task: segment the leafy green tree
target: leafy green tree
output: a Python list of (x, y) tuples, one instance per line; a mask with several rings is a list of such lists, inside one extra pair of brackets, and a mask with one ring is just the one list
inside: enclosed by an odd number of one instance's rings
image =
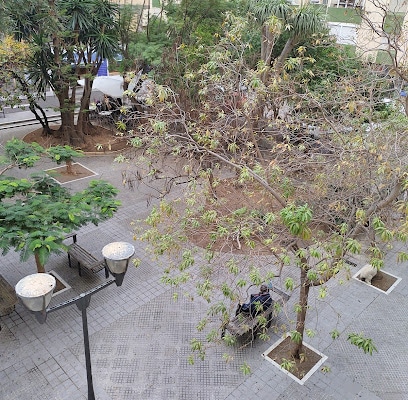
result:
[[(45, 175), (37, 174), (29, 178), (18, 179), (2, 175), (0, 181), (0, 247), (5, 255), (12, 248), (20, 254), (22, 260), (26, 260), (34, 254), (38, 272), (45, 272), (45, 265), (51, 253), (59, 252), (66, 249), (63, 241), (66, 235), (76, 229), (89, 223), (96, 224), (113, 216), (120, 204), (115, 198), (118, 190), (108, 183), (103, 181), (91, 181), (87, 188), (73, 194)], [(3, 168), (2, 173), (13, 166), (24, 167), (31, 167), (46, 152), (38, 145), (34, 144), (30, 145), (17, 140), (13, 140), (6, 143), (5, 148), (5, 155), (2, 161), (9, 168)]]
[[(158, 69), (158, 78), (160, 82), (165, 82), (170, 79), (173, 87), (176, 84), (181, 93), (185, 84), (183, 77), (187, 71), (197, 69), (205, 60), (205, 53), (204, 48), (217, 42), (220, 34), (222, 33), (222, 24), (225, 14), (232, 9), (237, 9), (237, 1), (211, 0), (182, 0), (181, 2), (173, 1), (169, 1), (164, 8), (166, 12), (167, 26), (167, 34), (170, 42), (163, 54), (162, 63), (162, 68)], [(194, 93), (196, 88), (190, 88), (186, 96), (194, 99)]]
[(131, 58), (137, 62), (138, 68), (144, 64), (150, 65), (156, 67), (160, 67), (164, 50), (171, 45), (171, 43), (167, 35), (167, 25), (163, 20), (153, 19), (149, 23), (148, 28), (148, 32), (138, 32), (133, 42), (129, 44), (129, 53)]
[(196, 44), (213, 43), (213, 35), (220, 32), (220, 27), (223, 20), (223, 15), (226, 11), (230, 10), (234, 3), (221, 0), (207, 0), (203, 1), (193, 0), (183, 0), (179, 3), (171, 0), (165, 8), (168, 20), (171, 38), (177, 39), (179, 45), (183, 43), (184, 45)]
[(50, 158), (55, 161), (58, 165), (65, 161), (66, 167), (66, 172), (72, 175), (73, 173), (72, 166), (74, 157), (79, 157), (83, 156), (83, 152), (77, 151), (66, 145), (64, 146), (59, 145), (51, 147), (46, 151)]
[(29, 144), (21, 140), (17, 139), (13, 139), (8, 141), (5, 147), (5, 155), (0, 157), (0, 163), (3, 167), (0, 171), (0, 175), (3, 175), (6, 171), (16, 167), (20, 169), (23, 168), (33, 167), (36, 162), (40, 160), (41, 156), (44, 152), (44, 150), (41, 146), (36, 143)]

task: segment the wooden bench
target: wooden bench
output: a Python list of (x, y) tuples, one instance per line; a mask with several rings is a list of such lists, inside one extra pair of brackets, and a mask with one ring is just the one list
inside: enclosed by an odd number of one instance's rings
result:
[(240, 313), (231, 319), (222, 330), (221, 337), (224, 337), (226, 329), (234, 336), (240, 337), (250, 332), (254, 332), (258, 327), (259, 323), (261, 317), (265, 317), (267, 321), (266, 327), (269, 328), (272, 321), (276, 316), (281, 307), (287, 302), (290, 297), (290, 295), (277, 287), (274, 286), (269, 289), (272, 299), (272, 305), (265, 310), (254, 317), (249, 313)]
[(18, 298), (15, 292), (15, 288), (6, 281), (2, 275), (0, 275), (0, 316), (4, 316), (9, 314), (14, 311), (16, 305), (18, 301)]
[(73, 242), (68, 248), (68, 257), (69, 267), (72, 269), (71, 258), (74, 258), (77, 262), (79, 276), (82, 276), (81, 268), (86, 268), (89, 272), (95, 273), (100, 271), (105, 268), (105, 264), (104, 260), (99, 260), (87, 251), (81, 246), (77, 242), (77, 234), (73, 233), (65, 237), (68, 238), (73, 237)]

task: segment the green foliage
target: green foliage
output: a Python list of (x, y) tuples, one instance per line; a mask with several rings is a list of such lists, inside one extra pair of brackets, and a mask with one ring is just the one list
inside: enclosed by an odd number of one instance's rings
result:
[(398, 263), (399, 262), (403, 262), (408, 261), (408, 253), (406, 252), (399, 252), (397, 256)]
[(249, 375), (251, 373), (251, 369), (249, 365), (245, 362), (244, 363), (240, 368), (241, 372), (245, 375)]
[(293, 370), (295, 366), (295, 362), (292, 360), (288, 360), (290, 359), (283, 358), (281, 363), (280, 366), (283, 369), (290, 372), (293, 371)]
[(26, 179), (22, 179), (18, 180), (14, 178), (2, 178), (0, 181), (0, 199), (11, 198), (15, 196), (20, 193), (25, 194), (29, 192), (32, 187), (32, 183)]
[(297, 344), (302, 343), (302, 341), (303, 339), (301, 334), (297, 331), (294, 330), (290, 332), (291, 340)]
[(382, 241), (384, 242), (388, 242), (392, 240), (393, 238), (393, 232), (387, 228), (385, 224), (380, 218), (377, 217), (372, 220), (373, 227), (376, 233), (376, 234), (380, 236)]
[(331, 331), (330, 333), (331, 337), (333, 340), (338, 338), (340, 335), (339, 331), (335, 329), (336, 330)]
[(141, 32), (136, 34), (135, 40), (129, 43), (129, 53), (132, 58), (140, 61), (152, 66), (159, 66), (161, 63), (163, 51), (171, 45), (168, 35), (166, 34), (167, 26), (164, 22), (155, 19), (150, 22), (146, 32)]
[(46, 151), (50, 158), (56, 162), (58, 165), (62, 162), (70, 162), (72, 161), (74, 157), (80, 157), (84, 155), (81, 151), (75, 150), (71, 147), (66, 145), (65, 146), (57, 145), (59, 146), (55, 146), (51, 147)]
[(41, 146), (36, 143), (29, 144), (19, 139), (12, 139), (7, 141), (5, 145), (5, 154), (9, 162), (18, 167), (18, 168), (25, 167), (25, 168), (32, 167), (39, 160), (41, 156), (45, 151)]
[(364, 351), (364, 353), (369, 353), (371, 356), (373, 351), (378, 351), (373, 342), (371, 338), (365, 338), (362, 334), (350, 333), (348, 336), (348, 341), (349, 339), (350, 343), (356, 346)]
[(220, 33), (220, 28), (222, 25), (224, 14), (234, 3), (223, 0), (194, 0), (190, 1), (182, 0), (179, 4), (171, 3), (166, 7), (169, 29), (171, 36), (180, 38), (182, 43), (200, 45), (206, 44), (207, 45), (212, 44), (216, 33)]
[(202, 342), (199, 340), (195, 338), (193, 338), (190, 343), (191, 345), (192, 351), (196, 353), (199, 358), (199, 359), (204, 360), (205, 356), (205, 348)]
[(325, 373), (331, 372), (331, 368), (328, 366), (323, 366), (321, 369), (322, 372)]
[[(3, 177), (0, 181), (0, 247), (5, 255), (11, 248), (20, 253), (21, 260), (27, 260), (29, 256), (36, 254), (41, 265), (44, 266), (50, 254), (65, 249), (65, 245), (62, 242), (66, 234), (89, 223), (97, 224), (102, 221), (113, 216), (121, 203), (114, 198), (119, 191), (108, 183), (103, 181), (91, 181), (87, 188), (74, 194), (62, 187), (50, 178), (41, 174), (37, 174), (28, 179), (19, 179)], [(29, 147), (14, 141), (6, 148), (13, 149), (11, 158), (15, 160), (27, 160), (26, 156), (30, 154)], [(34, 144), (33, 149), (39, 152), (43, 150)], [(68, 148), (64, 150), (65, 154), (74, 154)], [(30, 166), (32, 161), (23, 161), (26, 166)], [(16, 150), (20, 149), (23, 155), (22, 157)]]
[(327, 288), (323, 286), (322, 285), (319, 289), (319, 298), (324, 299), (326, 297), (327, 293)]
[(282, 219), (284, 224), (288, 227), (291, 233), (296, 236), (299, 236), (306, 239), (310, 237), (310, 231), (307, 225), (310, 221), (312, 217), (312, 212), (307, 204), (300, 206), (291, 203), (281, 210), (280, 215)]
[(361, 250), (361, 242), (360, 244), (357, 240), (350, 238), (346, 240), (345, 246), (347, 250), (348, 251), (353, 254), (359, 254)]
[(311, 338), (315, 337), (316, 335), (316, 331), (315, 331), (312, 329), (306, 329), (306, 335)]
[[(229, 346), (234, 346), (237, 342), (237, 338), (234, 336), (228, 333), (223, 337), (223, 339), (224, 343)], [(227, 357), (225, 354), (223, 358), (226, 359)]]
[(293, 290), (294, 286), (294, 282), (292, 278), (288, 277), (285, 280), (285, 288), (288, 290)]
[(206, 302), (210, 302), (211, 301), (212, 287), (212, 283), (208, 280), (204, 281), (204, 282), (197, 284), (197, 291), (198, 295), (202, 297), (208, 301)]

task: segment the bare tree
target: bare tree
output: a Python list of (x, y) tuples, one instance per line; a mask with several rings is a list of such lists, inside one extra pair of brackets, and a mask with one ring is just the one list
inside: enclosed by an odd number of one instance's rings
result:
[[(151, 96), (138, 132), (132, 131), (134, 154), (129, 157), (129, 169), (123, 173), (125, 181), (140, 188), (145, 184), (162, 200), (145, 221), (149, 226), (139, 237), (148, 241), (154, 254), (165, 258), (164, 282), (175, 285), (185, 282), (194, 263), (194, 254), (208, 261), (208, 267), (194, 271), (198, 293), (212, 304), (200, 327), (204, 328), (215, 316), (220, 317), (219, 329), (225, 326), (237, 301), (243, 298), (242, 288), (251, 283), (256, 284), (279, 276), (287, 289), (299, 291), (299, 300), (296, 305), (296, 322), (291, 332), (293, 341), (290, 354), (295, 360), (301, 357), (310, 288), (319, 285), (319, 296), (325, 297), (328, 279), (335, 279), (339, 271), (348, 270), (348, 258), (364, 251), (371, 265), (381, 269), (386, 248), (395, 240), (406, 240), (404, 206), (399, 197), (406, 187), (407, 139), (404, 119), (390, 110), (387, 118), (376, 111), (382, 92), (381, 79), (369, 69), (335, 77), (336, 92), (330, 82), (322, 83), (317, 90), (308, 90), (296, 81), (296, 72), (290, 79), (267, 85), (263, 84), (260, 71), (250, 69), (245, 64), (242, 50), (246, 45), (239, 33), (246, 30), (245, 21), (231, 17), (225, 37), (209, 54), (208, 62), (190, 77), (200, 84), (201, 103), (193, 108), (185, 109), (180, 105), (177, 94), (167, 87), (157, 86)], [(219, 338), (214, 329), (209, 335), (212, 342)], [(204, 345), (196, 344), (195, 349), (202, 355)], [(224, 340), (232, 344), (234, 338), (226, 336)], [(296, 267), (298, 275), (287, 273)]]
[[(394, 91), (404, 106), (405, 114), (408, 115), (408, 96), (406, 92), (408, 81), (408, 61), (407, 56), (408, 52), (407, 7), (406, 3), (396, 3), (397, 7), (393, 9), (390, 3), (382, 0), (370, 0), (365, 3), (364, 9), (359, 10), (362, 20), (358, 33), (357, 40), (357, 49), (364, 58), (380, 66), (380, 73), (387, 74), (394, 80)], [(395, 94), (390, 91), (391, 97)]]

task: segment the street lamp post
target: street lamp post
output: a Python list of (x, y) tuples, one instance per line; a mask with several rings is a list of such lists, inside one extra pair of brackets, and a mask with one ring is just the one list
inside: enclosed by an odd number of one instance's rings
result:
[(88, 400), (95, 400), (93, 385), (87, 317), (87, 309), (90, 303), (91, 295), (101, 290), (114, 283), (118, 286), (121, 286), (131, 257), (134, 255), (135, 249), (131, 244), (124, 242), (113, 242), (105, 246), (102, 250), (102, 254), (105, 260), (105, 269), (106, 279), (110, 274), (115, 278), (101, 284), (96, 287), (69, 300), (52, 307), (47, 308), (51, 300), (56, 284), (56, 280), (52, 275), (41, 273), (33, 274), (25, 277), (20, 280), (15, 287), (16, 293), (26, 307), (35, 314), (35, 316), (41, 324), (45, 323), (48, 313), (55, 311), (75, 303), (82, 314), (82, 321), (85, 356), (87, 376), (88, 394)]

